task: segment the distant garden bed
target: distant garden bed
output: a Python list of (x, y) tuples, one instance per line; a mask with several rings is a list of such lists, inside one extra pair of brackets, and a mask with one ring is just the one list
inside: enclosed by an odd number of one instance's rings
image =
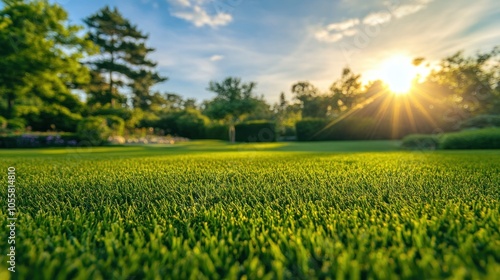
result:
[(82, 139), (78, 137), (78, 135), (74, 133), (25, 133), (21, 134), (12, 134), (0, 135), (0, 148), (26, 148), (49, 147), (59, 147), (74, 146), (78, 146)]

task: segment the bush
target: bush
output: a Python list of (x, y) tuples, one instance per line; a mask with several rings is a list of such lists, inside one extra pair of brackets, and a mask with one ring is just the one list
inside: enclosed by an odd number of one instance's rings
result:
[(7, 119), (3, 118), (5, 117), (0, 116), (0, 129), (5, 129), (7, 126)]
[(296, 130), (297, 140), (300, 141), (305, 141), (318, 140), (320, 139), (317, 134), (323, 129), (324, 129), (327, 123), (324, 119), (303, 119), (305, 120), (298, 121), (296, 124)]
[(465, 121), (461, 124), (461, 128), (477, 128), (496, 127), (500, 127), (500, 115), (478, 115), (480, 116), (473, 117)]
[(111, 131), (107, 124), (107, 119), (100, 117), (89, 117), (80, 121), (77, 128), (77, 133), (80, 138), (84, 140), (89, 141), (89, 144), (93, 146), (101, 145), (107, 142), (108, 137), (111, 135)]
[(109, 106), (105, 106), (97, 109), (92, 112), (92, 116), (109, 116), (111, 115), (119, 117), (125, 121), (125, 127), (132, 130), (138, 126), (141, 120), (145, 116), (141, 109), (118, 108), (110, 108)]
[(449, 133), (445, 134), (441, 140), (440, 148), (445, 149), (500, 149), (500, 128), (485, 128), (487, 129), (470, 130), (453, 133)]
[(216, 123), (211, 123), (213, 124), (209, 124), (206, 128), (206, 133), (205, 138), (208, 139), (215, 139), (227, 141), (229, 140), (229, 128), (227, 125)]
[(391, 138), (391, 135), (386, 133), (386, 130), (376, 130), (376, 124), (374, 120), (366, 118), (358, 118), (353, 117), (336, 122), (334, 120), (320, 119), (305, 119), (296, 123), (296, 132), (298, 141), (316, 141), (339, 140), (362, 140), (385, 139)]
[(216, 123), (212, 123), (207, 126), (205, 130), (205, 138), (208, 139), (215, 139), (220, 140), (229, 141), (229, 126), (228, 126), (224, 124)]
[(413, 134), (407, 136), (403, 138), (402, 143), (402, 147), (407, 149), (416, 150), (434, 150), (438, 148), (440, 144), (438, 135), (418, 134)]
[(276, 130), (276, 126), (274, 122), (264, 121), (253, 121), (250, 122), (239, 124), (235, 126), (235, 140), (238, 142), (276, 142), (278, 134)]
[(199, 112), (199, 111), (191, 109), (181, 111), (173, 112), (163, 116), (157, 121), (149, 121), (143, 122), (143, 125), (147, 125), (148, 127), (152, 127), (162, 129), (167, 134), (185, 137), (192, 139), (203, 139), (207, 138), (207, 128), (210, 122), (210, 119)]
[(194, 110), (190, 109), (183, 111), (179, 114), (175, 120), (177, 131), (178, 136), (186, 137), (192, 139), (202, 139), (206, 138), (206, 127), (210, 121), (206, 116), (202, 115), (200, 111)]
[(124, 129), (125, 127), (125, 121), (121, 118), (117, 116), (112, 115), (108, 115), (106, 116), (102, 116), (102, 118), (105, 118), (107, 126), (112, 130), (111, 132), (113, 136), (123, 136)]
[(18, 111), (19, 118), (26, 120), (25, 124), (31, 126), (33, 131), (46, 131), (55, 129), (59, 131), (71, 132), (75, 132), (78, 122), (82, 119), (81, 115), (72, 113), (68, 108), (59, 105), (53, 104), (54, 105), (44, 106), (40, 108), (33, 108), (29, 106), (25, 106)]
[(17, 118), (13, 119), (7, 120), (7, 129), (14, 130), (24, 130), (26, 126), (25, 120), (24, 120), (20, 118)]

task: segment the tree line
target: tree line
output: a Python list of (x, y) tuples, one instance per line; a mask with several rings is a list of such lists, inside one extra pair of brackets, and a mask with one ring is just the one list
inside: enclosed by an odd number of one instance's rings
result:
[[(127, 132), (142, 127), (154, 128), (162, 132), (197, 138), (209, 137), (205, 127), (213, 128), (226, 136), (218, 127), (224, 126), (231, 132), (238, 123), (264, 120), (275, 123), (281, 136), (293, 136), (297, 134), (296, 123), (311, 120), (321, 120), (321, 126), (330, 126), (345, 119), (356, 120), (357, 124), (366, 120), (377, 121), (370, 128), (382, 131), (386, 125), (394, 125), (396, 115), (402, 111), (413, 116), (400, 116), (400, 127), (415, 127), (414, 132), (431, 132), (439, 129), (447, 131), (457, 129), (456, 125), (473, 117), (500, 113), (500, 93), (499, 48), (469, 56), (461, 52), (443, 59), (422, 82), (415, 82), (410, 95), (399, 98), (391, 94), (382, 81), (374, 81), (364, 86), (360, 76), (347, 67), (342, 69), (341, 76), (327, 91), (322, 91), (308, 81), (300, 81), (292, 85), (289, 94), (281, 93), (278, 103), (270, 104), (263, 97), (256, 94), (257, 83), (230, 76), (220, 81), (209, 81), (207, 89), (216, 95), (213, 99), (200, 102), (194, 99), (186, 99), (177, 93), (154, 91), (153, 86), (169, 80), (157, 70), (157, 63), (149, 58), (155, 50), (146, 44), (149, 36), (121, 14), (117, 8), (105, 7), (84, 19), (85, 26), (69, 24), (67, 12), (60, 6), (45, 0), (2, 0), (3, 6), (0, 11), (0, 123), (2, 129), (74, 132), (83, 119), (98, 116), (111, 116), (122, 121)], [(417, 58), (415, 64), (425, 63), (425, 59)], [(199, 132), (201, 126), (205, 132)]]

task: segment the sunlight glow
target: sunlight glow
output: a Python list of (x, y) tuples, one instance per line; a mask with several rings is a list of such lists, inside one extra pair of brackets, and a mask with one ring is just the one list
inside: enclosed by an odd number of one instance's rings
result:
[(411, 88), (413, 82), (416, 77), (420, 74), (418, 67), (412, 66), (412, 61), (409, 57), (402, 55), (396, 55), (398, 56), (393, 56), (387, 59), (381, 63), (377, 71), (380, 79), (386, 83), (390, 90), (396, 94), (405, 94), (409, 92)]

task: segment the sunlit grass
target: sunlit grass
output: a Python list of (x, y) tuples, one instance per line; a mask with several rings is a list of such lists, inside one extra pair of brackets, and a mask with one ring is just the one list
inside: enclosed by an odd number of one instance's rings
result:
[[(387, 279), (395, 276), (420, 279), (456, 277), (485, 278), (500, 274), (500, 190), (499, 151), (419, 153), (397, 151), (384, 153), (360, 151), (371, 149), (375, 150), (398, 149), (394, 141), (344, 142), (245, 144), (228, 145), (222, 142), (193, 142), (171, 147), (102, 147), (83, 152), (76, 159), (60, 153), (61, 149), (33, 150), (1, 151), (3, 169), (13, 164), (18, 171), (17, 191), (19, 210), (17, 256), (19, 260), (16, 275), (20, 279), (156, 279), (218, 278), (239, 279), (244, 276), (250, 279), (306, 279), (354, 277)], [(0, 207), (0, 218), (6, 219), (5, 209)], [(359, 153), (337, 153), (348, 148)], [(6, 227), (2, 227), (0, 234), (7, 236)], [(5, 195), (0, 200), (5, 206)]]

